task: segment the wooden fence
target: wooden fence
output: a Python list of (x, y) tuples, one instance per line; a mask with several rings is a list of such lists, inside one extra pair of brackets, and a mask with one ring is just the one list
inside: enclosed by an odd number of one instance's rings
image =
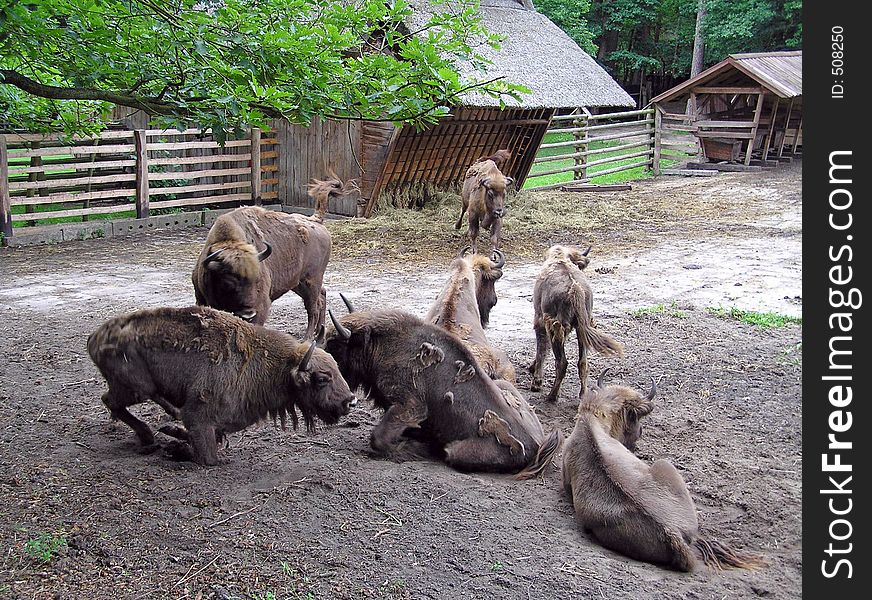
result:
[(86, 220), (97, 215), (141, 218), (186, 207), (225, 206), (245, 202), (257, 203), (277, 197), (277, 143), (274, 134), (252, 129), (247, 139), (228, 140), (222, 145), (199, 130), (137, 130), (107, 130), (96, 136), (66, 139), (56, 135), (24, 134), (0, 134), (0, 232), (12, 237), (17, 223), (28, 225), (49, 219), (70, 218)]
[[(695, 139), (686, 134), (690, 129), (681, 130), (682, 124), (665, 119), (654, 107), (639, 110), (600, 114), (592, 114), (585, 109), (577, 109), (571, 113), (553, 116), (545, 138), (545, 143), (541, 144), (527, 182), (533, 186), (524, 188), (532, 191), (558, 188), (572, 184), (588, 183), (597, 177), (648, 166), (657, 175), (660, 171), (661, 160), (672, 160), (680, 156), (686, 158), (688, 154), (697, 155), (698, 149)], [(571, 180), (538, 185), (536, 179), (564, 173), (571, 174)], [(548, 140), (568, 136), (573, 139), (554, 141)], [(554, 162), (558, 165), (549, 169)]]

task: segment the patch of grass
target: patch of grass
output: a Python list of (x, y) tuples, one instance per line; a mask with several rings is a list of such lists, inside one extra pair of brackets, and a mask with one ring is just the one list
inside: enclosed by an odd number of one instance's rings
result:
[(800, 367), (802, 366), (802, 342), (799, 342), (788, 347), (781, 352), (785, 359), (785, 363), (795, 366)]
[(667, 305), (660, 303), (650, 307), (643, 307), (630, 312), (631, 316), (639, 318), (649, 316), (663, 315), (676, 318), (686, 318), (687, 315), (686, 311), (680, 310), (674, 300), (670, 305)]
[(782, 327), (788, 324), (802, 324), (802, 318), (789, 316), (771, 312), (762, 312), (741, 310), (735, 307), (726, 308), (721, 306), (716, 307), (710, 307), (707, 309), (710, 313), (723, 318), (732, 318), (748, 324), (763, 328)]
[(48, 563), (59, 551), (67, 546), (67, 542), (65, 536), (46, 533), (42, 533), (38, 537), (30, 539), (25, 543), (24, 548), (26, 554), (33, 559), (38, 560), (44, 563)]
[(504, 570), (504, 566), (502, 562), (500, 561), (494, 561), (494, 562), (491, 567), (492, 572), (500, 572)]

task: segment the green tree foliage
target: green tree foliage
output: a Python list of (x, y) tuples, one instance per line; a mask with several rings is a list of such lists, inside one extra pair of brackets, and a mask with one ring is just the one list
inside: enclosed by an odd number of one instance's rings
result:
[[(654, 75), (680, 80), (689, 77), (698, 0), (535, 0), (536, 7), (569, 33), (586, 50), (592, 53), (620, 81), (626, 84), (641, 77)], [(709, 66), (734, 53), (768, 51), (800, 48), (802, 41), (802, 0), (706, 0), (707, 14), (704, 24), (706, 48), (705, 65)]]
[(476, 50), (484, 45), (496, 46), (499, 40), (482, 28), (476, 0), (450, 1), (415, 32), (408, 29), (409, 4), (403, 0), (0, 0), (0, 126), (36, 130), (62, 129), (68, 133), (100, 130), (106, 111), (114, 104), (146, 110), (160, 126), (212, 128), (219, 136), (276, 117), (307, 125), (315, 117), (386, 120), (420, 125), (435, 122), (462, 93), (475, 87), (496, 97), (523, 94), (524, 88), (499, 80), (466, 79), (458, 75), (458, 62), (485, 64)]
[(593, 38), (594, 36), (588, 24), (586, 16), (591, 7), (591, 0), (535, 0), (535, 6), (538, 11), (546, 16), (561, 28), (565, 32), (583, 49), (590, 54), (595, 55), (597, 51)]

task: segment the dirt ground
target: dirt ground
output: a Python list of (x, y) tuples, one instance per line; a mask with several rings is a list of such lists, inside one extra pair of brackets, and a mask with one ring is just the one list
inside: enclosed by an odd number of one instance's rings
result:
[[(581, 211), (607, 210), (617, 217), (586, 228), (523, 231), (518, 220), (506, 226), (506, 264), (488, 334), (517, 364), (522, 389), (547, 427), (571, 433), (577, 402), (574, 338), (568, 345), (570, 369), (556, 406), (543, 402), (553, 376), (553, 359), (547, 363), (544, 393), (530, 393), (526, 365), (533, 359), (532, 284), (549, 243), (594, 242), (589, 277), (595, 292), (594, 313), (601, 329), (624, 342), (626, 358), (591, 357), (591, 374), (613, 366), (612, 381), (644, 387), (653, 375), (660, 390), (636, 452), (647, 462), (667, 457), (687, 480), (706, 534), (767, 558), (763, 570), (677, 573), (627, 559), (597, 546), (577, 529), (556, 466), (538, 481), (518, 482), (504, 476), (460, 473), (426, 460), (400, 463), (371, 458), (367, 435), (380, 415), (365, 401), (338, 425), (309, 435), (263, 424), (231, 436), (220, 466), (209, 468), (172, 461), (162, 450), (143, 455), (127, 426), (111, 423), (99, 399), (106, 386), (85, 352), (86, 336), (108, 317), (139, 308), (193, 303), (190, 270), (207, 232), (204, 228), (0, 251), (0, 507), (0, 598), (218, 598), (288, 599), (365, 598), (514, 599), (765, 598), (784, 600), (801, 597), (801, 327), (795, 324), (765, 329), (711, 312), (718, 306), (801, 316), (801, 165), (798, 161), (769, 172), (639, 181), (630, 192), (562, 194)], [(433, 240), (413, 245), (393, 238), (389, 224), (365, 230), (366, 244), (353, 245), (355, 222), (331, 222), (336, 245), (327, 278), (329, 305), (339, 310), (342, 290), (361, 308), (395, 306), (423, 315), (445, 281), (448, 261), (464, 243), (452, 217), (432, 225)], [(301, 300), (290, 294), (276, 302), (268, 326), (300, 335), (305, 323)], [(138, 412), (154, 424), (162, 411), (146, 405)]]

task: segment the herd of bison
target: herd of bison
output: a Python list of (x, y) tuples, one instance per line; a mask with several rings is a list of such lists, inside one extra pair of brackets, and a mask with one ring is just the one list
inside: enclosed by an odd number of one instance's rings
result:
[[(512, 182), (499, 171), (500, 152), (469, 167), (463, 189), (463, 214), (468, 213), (468, 243), (458, 249), (442, 289), (423, 318), (401, 309), (357, 310), (345, 294), (343, 311), (328, 310), (324, 279), (330, 268), (331, 236), (323, 221), (330, 197), (354, 190), (353, 182), (315, 180), (308, 189), (317, 206), (312, 216), (274, 212), (257, 207), (242, 207), (216, 218), (192, 270), (196, 306), (149, 308), (111, 318), (96, 329), (87, 340), (87, 351), (109, 388), (101, 397), (112, 418), (130, 426), (144, 451), (162, 447), (170, 457), (220, 469), (230, 436), (266, 419), (297, 430), (300, 418), (308, 433), (316, 434), (319, 424), (340, 424), (359, 403), (370, 402), (380, 411), (368, 434), (370, 459), (399, 464), (424, 460), (441, 461), (461, 473), (496, 473), (519, 480), (543, 480), (554, 465), (582, 536), (629, 558), (677, 571), (706, 571), (713, 577), (724, 569), (766, 569), (766, 553), (745, 547), (741, 540), (721, 541), (700, 532), (696, 507), (680, 470), (664, 458), (651, 462), (634, 454), (647, 417), (657, 405), (657, 381), (642, 389), (611, 383), (608, 369), (591, 374), (587, 362), (591, 354), (621, 357), (635, 352), (615, 331), (606, 332), (597, 324), (593, 287), (584, 273), (597, 251), (590, 246), (552, 245), (531, 288), (534, 314), (535, 358), (529, 364), (514, 364), (507, 351), (489, 342), (486, 332), (506, 261), (499, 237), (506, 193)], [(548, 430), (524, 395), (516, 367), (525, 369), (525, 385), (532, 392), (550, 389), (543, 401), (556, 404), (569, 367), (565, 345), (573, 331), (577, 342), (577, 415), (568, 438), (555, 426)], [(266, 325), (272, 302), (292, 291), (303, 301), (307, 319), (302, 340)], [(128, 409), (151, 401), (165, 411), (156, 430)], [(479, 226), (490, 229), (488, 252), (477, 253)], [(543, 372), (549, 351), (555, 357), (553, 382)]]

